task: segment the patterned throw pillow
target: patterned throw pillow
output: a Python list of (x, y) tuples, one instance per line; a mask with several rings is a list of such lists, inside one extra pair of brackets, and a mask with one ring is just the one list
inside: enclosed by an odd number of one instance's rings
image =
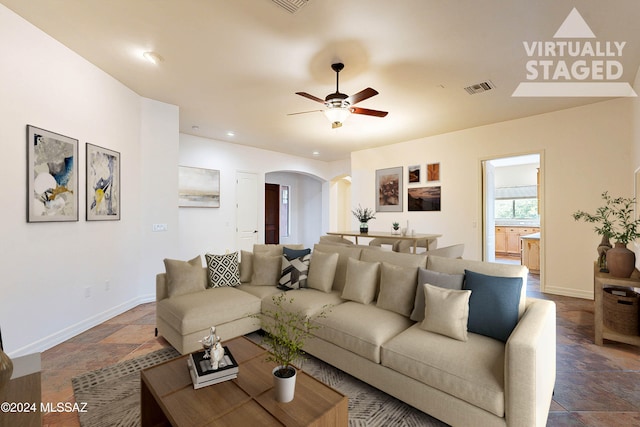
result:
[(285, 290), (297, 289), (306, 287), (307, 276), (311, 257), (310, 253), (310, 249), (303, 251), (307, 253), (302, 254), (298, 253), (299, 257), (292, 256), (285, 251), (282, 257), (282, 271), (278, 286), (279, 289)]
[(208, 286), (211, 288), (229, 286), (233, 287), (240, 285), (240, 275), (238, 259), (238, 252), (235, 252), (223, 255), (205, 254), (208, 274)]

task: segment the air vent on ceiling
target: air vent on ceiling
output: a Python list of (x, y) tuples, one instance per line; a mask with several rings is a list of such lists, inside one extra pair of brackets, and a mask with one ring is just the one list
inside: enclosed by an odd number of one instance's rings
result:
[(489, 80), (487, 80), (487, 81), (471, 85), (472, 86), (465, 87), (465, 90), (471, 95), (488, 91), (495, 88), (495, 85)]
[(293, 14), (295, 13), (305, 5), (307, 4), (309, 0), (272, 0), (272, 2), (289, 12)]

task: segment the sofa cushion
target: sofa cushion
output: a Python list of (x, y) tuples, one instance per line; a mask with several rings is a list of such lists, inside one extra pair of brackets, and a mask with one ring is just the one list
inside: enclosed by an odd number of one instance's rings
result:
[[(326, 292), (308, 288), (287, 291), (287, 299), (292, 299), (292, 303), (288, 303), (284, 306), (293, 311), (298, 312), (310, 317), (320, 313), (323, 309), (332, 310), (334, 306), (340, 305), (344, 302), (340, 297), (340, 293), (336, 291)], [(273, 312), (277, 309), (271, 297), (262, 298), (261, 307), (263, 313), (269, 311)]]
[(423, 330), (416, 324), (382, 345), (380, 361), (383, 365), (492, 413), (499, 417), (504, 417), (505, 411), (504, 375), (505, 365), (504, 355), (505, 351), (504, 343), (481, 335), (469, 333), (467, 342), (455, 340), (445, 336)]
[(417, 284), (418, 268), (414, 267), (405, 267), (383, 262), (381, 267), (380, 291), (377, 301), (377, 307), (393, 311), (404, 316), (409, 317), (412, 311), (414, 304)]
[(427, 283), (436, 286), (448, 289), (461, 290), (463, 285), (464, 278), (464, 274), (447, 274), (421, 268), (420, 267), (418, 275), (418, 286), (417, 286), (413, 310), (410, 316), (411, 319), (417, 322), (421, 322), (424, 318), (425, 308), (424, 289), (421, 285)]
[(372, 304), (367, 305), (348, 301), (332, 308), (325, 318), (318, 318), (313, 322), (321, 327), (313, 331), (314, 335), (363, 357), (376, 363), (380, 363), (380, 346), (413, 324), (407, 317), (379, 308)]
[(206, 253), (205, 256), (208, 274), (208, 283), (209, 287), (234, 286), (238, 286), (240, 283), (240, 274), (238, 260), (238, 252), (228, 253), (230, 254), (218, 255)]
[(254, 253), (252, 262), (253, 268), (251, 284), (258, 285), (276, 286), (279, 280), (281, 272), (281, 262), (282, 256), (281, 254), (275, 255), (266, 251), (264, 252)]
[(278, 285), (278, 288), (283, 290), (298, 289), (302, 287), (306, 287), (309, 266), (311, 257), (310, 250), (298, 251), (296, 252), (302, 254), (297, 257), (290, 255), (291, 251), (288, 254), (286, 247), (282, 259), (281, 274)]
[(275, 287), (265, 286), (259, 285), (255, 285), (248, 283), (243, 283), (236, 288), (251, 294), (261, 299), (261, 300), (266, 297), (281, 293), (282, 291)]
[(345, 285), (342, 294), (342, 299), (355, 301), (364, 304), (369, 304), (375, 299), (379, 272), (379, 262), (371, 263), (350, 258), (347, 264), (347, 269)]
[(169, 259), (164, 259), (166, 274), (168, 296), (171, 297), (187, 294), (204, 290), (207, 285), (207, 278), (206, 271), (202, 266), (201, 256), (198, 256), (188, 261), (175, 260)]
[(161, 318), (182, 335), (186, 335), (218, 325), (259, 313), (262, 301), (257, 297), (233, 287), (220, 287), (218, 288), (211, 288), (198, 292), (178, 296), (160, 301), (156, 305), (157, 316)]
[(465, 269), (471, 270), (481, 274), (504, 277), (521, 277), (523, 286), (521, 291), (518, 312), (519, 319), (524, 314), (526, 307), (526, 287), (528, 272), (527, 266), (486, 262), (474, 260), (454, 259), (435, 256), (428, 256), (427, 263), (427, 269), (450, 274), (464, 274)]
[(469, 319), (468, 330), (506, 342), (518, 321), (518, 308), (522, 285), (522, 277), (500, 277), (486, 275), (466, 270), (464, 288), (472, 291), (469, 301)]
[(467, 328), (469, 308), (469, 297), (472, 291), (464, 290), (455, 290), (442, 288), (425, 283), (419, 287), (423, 288), (423, 292), (425, 297), (425, 304), (424, 319), (419, 326), (424, 330), (441, 334), (462, 341), (467, 341)]
[(331, 292), (339, 256), (338, 253), (329, 253), (315, 250), (312, 254), (307, 281), (307, 287), (325, 292)]
[(239, 265), (240, 273), (240, 279), (241, 283), (248, 283), (252, 280), (253, 264), (253, 253), (248, 251), (241, 250), (240, 255), (240, 267)]
[(335, 290), (342, 291), (345, 285), (346, 279), (346, 272), (348, 259), (353, 258), (360, 259), (362, 248), (351, 245), (351, 247), (340, 246), (328, 244), (316, 244), (314, 247), (314, 252), (318, 250), (329, 253), (339, 253), (338, 263), (337, 265), (332, 289)]

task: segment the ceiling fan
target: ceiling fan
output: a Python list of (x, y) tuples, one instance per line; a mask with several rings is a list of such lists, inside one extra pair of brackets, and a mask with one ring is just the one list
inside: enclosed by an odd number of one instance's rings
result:
[(336, 91), (326, 96), (324, 100), (305, 92), (295, 92), (299, 95), (325, 105), (325, 110), (315, 110), (288, 114), (291, 115), (302, 114), (322, 111), (331, 122), (334, 129), (342, 126), (345, 120), (352, 114), (359, 114), (380, 117), (385, 117), (388, 112), (357, 107), (354, 105), (378, 94), (377, 91), (371, 88), (367, 88), (353, 95), (349, 96), (339, 92), (339, 73), (344, 67), (344, 63), (335, 63), (330, 66), (336, 73)]

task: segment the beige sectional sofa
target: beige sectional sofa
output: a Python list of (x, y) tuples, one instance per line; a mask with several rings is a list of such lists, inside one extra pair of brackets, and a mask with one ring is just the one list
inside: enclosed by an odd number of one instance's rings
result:
[[(490, 263), (317, 243), (312, 252), (307, 287), (287, 291), (293, 298), (292, 308), (313, 315), (329, 303), (332, 307), (327, 316), (316, 320), (321, 327), (307, 343), (305, 350), (310, 354), (451, 425), (458, 426), (545, 426), (555, 382), (556, 327), (555, 303), (526, 297), (527, 268), (521, 266)], [(215, 325), (224, 340), (261, 328), (253, 314), (274, 309), (271, 296), (282, 291), (249, 272), (243, 258), (243, 283), (236, 287), (205, 289), (168, 298), (168, 281), (165, 273), (157, 276), (158, 301), (157, 305), (158, 331), (182, 353), (199, 349), (198, 341), (210, 326)], [(514, 295), (515, 327), (499, 339), (467, 330), (466, 325), (479, 320), (484, 328), (482, 316), (491, 317), (501, 304), (497, 302), (486, 314), (479, 311), (478, 300), (486, 288), (476, 286), (472, 291), (417, 285), (423, 274), (445, 280), (464, 275), (466, 288), (472, 281), (492, 279), (499, 288), (498, 300), (503, 293)], [(427, 311), (420, 307), (417, 292), (420, 287), (426, 294)], [(443, 307), (452, 307), (453, 320), (443, 325), (440, 319), (449, 317), (449, 312), (439, 312)], [(254, 252), (269, 250), (276, 254), (281, 248), (257, 246)], [(523, 285), (517, 292), (512, 286), (516, 281)], [(420, 313), (426, 320), (414, 320)]]

